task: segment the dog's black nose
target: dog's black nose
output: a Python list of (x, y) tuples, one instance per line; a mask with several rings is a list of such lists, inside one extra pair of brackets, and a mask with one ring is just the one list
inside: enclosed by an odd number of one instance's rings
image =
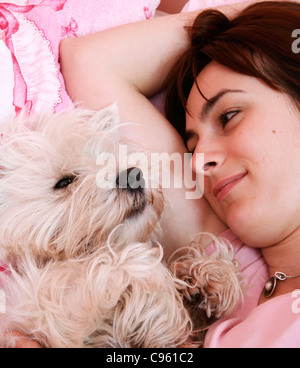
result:
[(136, 167), (135, 167), (127, 169), (119, 174), (116, 180), (116, 184), (118, 188), (122, 189), (126, 189), (131, 191), (135, 191), (137, 190), (142, 191), (145, 187), (145, 181), (143, 177), (143, 173), (142, 170)]

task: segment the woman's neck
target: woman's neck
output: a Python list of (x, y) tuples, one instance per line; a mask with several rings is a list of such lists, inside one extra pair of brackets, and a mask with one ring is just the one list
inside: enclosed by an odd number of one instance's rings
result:
[(300, 274), (300, 229), (298, 229), (283, 240), (276, 244), (268, 247), (262, 248), (261, 250), (268, 267), (270, 275), (271, 276), (275, 274), (275, 272), (283, 272), (288, 275)]
[[(272, 246), (261, 249), (264, 258), (268, 267), (270, 277), (274, 275), (277, 272), (281, 272), (288, 276), (300, 275), (300, 229), (297, 229), (294, 233), (280, 242)], [(297, 277), (289, 278), (283, 281), (276, 279), (276, 286), (274, 294), (270, 298), (266, 298), (263, 291), (259, 301), (259, 305), (275, 297), (289, 293), (297, 289), (300, 289), (300, 276)]]

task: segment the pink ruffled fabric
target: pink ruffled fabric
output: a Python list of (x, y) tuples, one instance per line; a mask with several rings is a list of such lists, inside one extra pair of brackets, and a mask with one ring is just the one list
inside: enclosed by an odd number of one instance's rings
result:
[(134, 21), (149, 19), (153, 17), (160, 0), (88, 0), (6, 0), (0, 2), (0, 101), (0, 125), (9, 117), (25, 108), (28, 113), (34, 113), (47, 110), (56, 112), (71, 107), (72, 103), (65, 89), (63, 78), (60, 72), (58, 49), (61, 39), (67, 37), (76, 37)]

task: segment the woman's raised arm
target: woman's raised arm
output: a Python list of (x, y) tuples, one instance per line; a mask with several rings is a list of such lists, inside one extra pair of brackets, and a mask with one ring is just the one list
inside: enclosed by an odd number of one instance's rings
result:
[[(149, 20), (125, 25), (79, 38), (69, 38), (62, 41), (60, 51), (60, 57), (61, 65), (68, 91), (73, 99), (81, 101), (84, 105), (94, 108), (110, 103), (111, 99), (118, 99), (122, 102), (128, 98), (127, 92), (131, 95), (137, 93), (138, 95), (151, 96), (161, 90), (166, 77), (182, 53), (189, 45), (188, 35), (184, 27), (192, 25), (195, 17), (199, 14), (199, 10), (194, 12), (184, 13), (156, 18)], [(233, 4), (217, 8), (227, 15), (234, 15), (250, 3)], [(139, 106), (135, 106), (135, 115), (139, 110)], [(126, 114), (126, 109), (122, 112)]]
[[(72, 98), (80, 101), (86, 106), (93, 108), (109, 103), (117, 98), (121, 103), (132, 95), (150, 96), (161, 90), (166, 76), (179, 56), (188, 45), (188, 38), (183, 26), (192, 24), (196, 13), (179, 14), (126, 25), (80, 38), (73, 38), (62, 41), (60, 52), (61, 65), (67, 88)], [(134, 115), (139, 111), (139, 106), (135, 106)], [(126, 109), (122, 112), (127, 116)]]

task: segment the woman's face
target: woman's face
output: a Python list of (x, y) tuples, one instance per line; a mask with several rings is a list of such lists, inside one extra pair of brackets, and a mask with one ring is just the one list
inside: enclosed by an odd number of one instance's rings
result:
[[(196, 86), (192, 88), (187, 104), (188, 112), (186, 119), (187, 129), (186, 135), (188, 149), (195, 153), (204, 153), (204, 192), (207, 199), (217, 214), (246, 244), (256, 247), (264, 247), (276, 244), (295, 232), (299, 230), (300, 220), (300, 113), (286, 95), (272, 89), (258, 79), (234, 72), (212, 61), (199, 75), (197, 81), (201, 91), (208, 101), (201, 96)], [(194, 170), (196, 161), (194, 154), (193, 163)]]

